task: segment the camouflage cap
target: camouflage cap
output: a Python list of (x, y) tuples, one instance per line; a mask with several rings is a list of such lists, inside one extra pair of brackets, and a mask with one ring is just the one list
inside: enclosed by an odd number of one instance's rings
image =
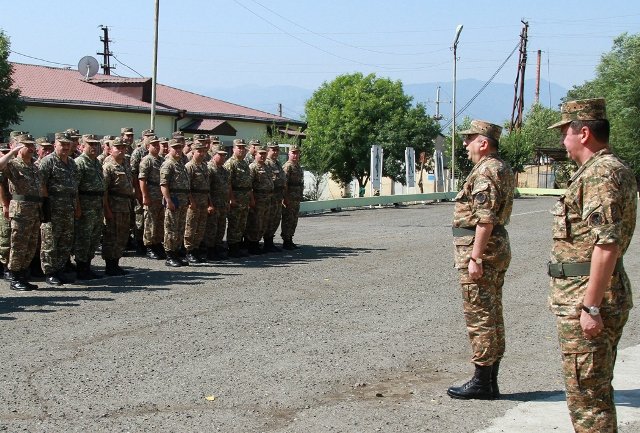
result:
[(134, 133), (134, 132), (132, 127), (125, 127), (121, 128), (121, 135), (129, 134), (133, 135)]
[(184, 135), (182, 131), (176, 131), (172, 133), (172, 138), (184, 138)]
[(174, 139), (170, 139), (168, 145), (169, 143), (169, 147), (182, 147), (183, 145), (183, 143), (178, 140)]
[(0, 142), (0, 152), (5, 152), (9, 151), (9, 148), (8, 143), (6, 143), (2, 142), (1, 144)]
[(594, 98), (592, 99), (574, 100), (563, 103), (561, 107), (561, 121), (558, 122), (548, 127), (548, 129), (559, 128), (575, 120), (587, 121), (592, 120), (606, 120), (606, 103), (604, 98)]
[(64, 131), (64, 132), (68, 133), (71, 139), (80, 139), (82, 136), (79, 131), (78, 129), (69, 128)]
[(14, 138), (20, 135), (28, 134), (30, 132), (24, 131), (11, 131), (10, 134), (10, 138)]
[(64, 142), (69, 142), (69, 143), (73, 141), (71, 136), (70, 133), (66, 132), (58, 132), (54, 134), (55, 140), (55, 141)]
[(210, 134), (209, 139), (211, 142), (212, 143), (220, 143), (220, 141), (219, 136), (211, 135)]
[(236, 146), (246, 146), (246, 143), (244, 139), (234, 139), (233, 141), (233, 145)]
[(83, 134), (82, 137), (82, 142), (85, 143), (99, 143), (100, 141), (95, 134)]
[(109, 141), (110, 146), (118, 147), (119, 146), (128, 146), (128, 144), (127, 143), (123, 143), (119, 137), (117, 137), (112, 140)]
[(279, 143), (277, 141), (274, 141), (267, 143), (267, 145), (268, 148), (279, 149)]
[(35, 140), (35, 141), (37, 145), (42, 147), (53, 146), (53, 143), (49, 142), (48, 138), (46, 137), (40, 137)]
[(208, 135), (202, 134), (194, 134), (192, 138), (194, 142), (197, 141), (205, 141), (209, 140), (209, 139)]
[(261, 143), (259, 139), (252, 139), (251, 141), (250, 139), (249, 145), (259, 146)]
[(199, 149), (207, 149), (207, 145), (201, 141), (199, 140), (196, 140), (192, 146), (192, 149), (196, 150)]
[(155, 143), (159, 143), (160, 141), (160, 140), (157, 136), (153, 135), (149, 136), (145, 136), (144, 140), (145, 144)]
[(227, 153), (224, 149), (223, 147), (218, 144), (215, 144), (211, 146), (211, 150), (210, 148), (211, 153), (215, 153), (222, 154), (226, 155)]
[(289, 150), (290, 152), (292, 151), (299, 152), (300, 150), (300, 148), (298, 144), (292, 144), (289, 146)]
[(484, 121), (480, 120), (472, 120), (471, 123), (470, 128), (459, 132), (460, 135), (470, 135), (479, 134), (493, 139), (499, 141), (501, 136), (502, 130), (501, 126)]
[(144, 130), (143, 130), (141, 135), (144, 137), (148, 136), (152, 136), (156, 134), (155, 133), (153, 129), (146, 129)]
[(161, 144), (164, 143), (168, 143), (169, 139), (166, 137), (159, 137), (158, 139)]
[(29, 134), (22, 134), (15, 137), (15, 141), (18, 143), (27, 144), (35, 144), (34, 137)]
[(259, 145), (261, 146), (256, 146), (256, 151), (259, 153), (267, 153), (268, 151), (269, 150), (267, 145)]

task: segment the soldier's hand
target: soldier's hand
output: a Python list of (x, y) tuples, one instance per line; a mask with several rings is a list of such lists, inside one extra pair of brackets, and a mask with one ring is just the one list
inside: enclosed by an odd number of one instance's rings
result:
[(176, 207), (172, 200), (168, 200), (166, 203), (166, 208), (170, 210), (171, 211), (175, 211), (176, 209)]
[(580, 318), (580, 323), (584, 334), (587, 339), (593, 338), (599, 335), (602, 331), (604, 327), (601, 315), (593, 316), (582, 310)]
[(208, 216), (209, 215), (211, 215), (215, 213), (215, 211), (216, 211), (214, 206), (210, 205), (209, 205), (207, 209)]
[(471, 260), (470, 259), (468, 267), (468, 271), (469, 275), (472, 280), (477, 280), (481, 278), (483, 274), (483, 269), (482, 265), (478, 265), (475, 261)]
[(149, 196), (143, 196), (142, 204), (145, 206), (151, 206), (152, 202)]

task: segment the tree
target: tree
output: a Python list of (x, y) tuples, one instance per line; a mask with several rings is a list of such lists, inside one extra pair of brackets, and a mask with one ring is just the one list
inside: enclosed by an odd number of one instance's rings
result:
[(10, 51), (10, 40), (0, 28), (0, 136), (2, 136), (5, 129), (7, 129), (10, 125), (20, 123), (21, 119), (20, 114), (26, 107), (24, 103), (20, 98), (20, 90), (12, 88), (13, 84), (13, 80), (12, 76), (13, 68), (8, 59)]
[(607, 103), (607, 113), (611, 126), (611, 145), (614, 151), (631, 166), (637, 178), (640, 177), (640, 152), (637, 147), (640, 140), (640, 83), (640, 76), (637, 72), (640, 68), (640, 35), (630, 35), (625, 33), (615, 39), (611, 51), (603, 55), (599, 64), (596, 69), (596, 78), (572, 89), (568, 92), (565, 100), (604, 97)]
[(306, 103), (307, 137), (304, 147), (303, 163), (307, 169), (318, 174), (329, 172), (332, 178), (343, 186), (347, 185), (355, 178), (362, 187), (368, 183), (370, 174), (370, 149), (373, 144), (384, 146), (386, 161), (382, 174), (403, 180), (404, 147), (412, 145), (418, 150), (427, 148), (439, 129), (427, 116), (423, 106), (411, 107), (412, 98), (404, 93), (401, 82), (377, 77), (373, 74), (365, 76), (360, 73), (339, 76), (331, 82), (323, 84)]

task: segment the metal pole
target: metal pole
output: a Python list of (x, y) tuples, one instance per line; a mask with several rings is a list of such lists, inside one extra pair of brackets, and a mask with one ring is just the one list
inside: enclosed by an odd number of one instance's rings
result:
[(152, 84), (151, 107), (151, 112), (150, 129), (155, 130), (156, 101), (157, 68), (158, 39), (159, 8), (159, 0), (155, 0), (155, 29), (154, 42), (153, 63)]
[(453, 82), (452, 119), (452, 131), (451, 154), (451, 184), (450, 191), (455, 191), (455, 144), (456, 122), (455, 124), (456, 116), (456, 91), (457, 53), (457, 46), (459, 38), (461, 32), (463, 27), (462, 25), (457, 25), (455, 37), (453, 44), (453, 54), (454, 58), (453, 67)]

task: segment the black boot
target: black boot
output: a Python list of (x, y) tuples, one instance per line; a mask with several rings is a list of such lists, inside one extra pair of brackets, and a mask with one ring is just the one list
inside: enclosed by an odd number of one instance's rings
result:
[(291, 239), (284, 239), (283, 242), (282, 248), (285, 250), (295, 250), (296, 248), (296, 247)]
[(71, 262), (71, 258), (68, 258), (67, 261), (64, 266), (63, 271), (67, 273), (74, 272), (76, 271), (76, 266)]
[(146, 249), (146, 257), (153, 260), (157, 260), (160, 259), (160, 256), (158, 255), (154, 246), (148, 246)]
[(243, 253), (241, 253), (240, 247), (238, 243), (232, 243), (234, 244), (229, 244), (229, 248), (228, 255), (229, 258), (238, 258), (245, 257)]
[(92, 280), (96, 278), (89, 272), (89, 263), (87, 262), (83, 262), (76, 259), (76, 278), (79, 280)]
[(500, 359), (499, 359), (493, 364), (492, 368), (491, 381), (493, 398), (496, 399), (500, 398), (500, 394), (498, 384), (498, 376), (500, 363)]
[(224, 246), (225, 245), (217, 245), (215, 248), (215, 249), (216, 254), (221, 258), (219, 259), (224, 260), (228, 259), (227, 250)]
[(56, 273), (51, 273), (53, 274), (45, 274), (45, 280), (49, 285), (54, 286), (62, 286), (64, 283), (61, 281)]
[(25, 270), (13, 272), (14, 278), (10, 283), (10, 289), (17, 291), (26, 291), (37, 290), (38, 286), (27, 282)]
[(117, 260), (113, 259), (106, 259), (105, 262), (105, 274), (109, 276), (119, 276), (121, 275), (117, 267)]
[(136, 255), (139, 256), (145, 256), (146, 252), (146, 247), (145, 249), (144, 243), (142, 239), (138, 239), (137, 241), (136, 239)]
[(189, 264), (198, 264), (202, 263), (202, 262), (197, 255), (197, 251), (196, 250), (192, 250), (187, 252), (186, 256), (186, 260), (187, 260)]
[(248, 247), (248, 253), (252, 255), (259, 255), (264, 254), (264, 252), (260, 246), (259, 242), (257, 241), (247, 241)]
[(166, 257), (165, 265), (171, 267), (182, 267), (183, 265), (181, 261), (176, 258), (176, 253), (171, 251), (167, 251), (166, 254), (167, 259)]
[(209, 263), (214, 263), (219, 260), (220, 260), (220, 258), (217, 253), (215, 248), (209, 246), (206, 250), (206, 261)]
[(32, 260), (30, 265), (31, 275), (33, 277), (44, 277), (44, 274), (42, 270), (41, 263), (39, 255), (36, 255)]
[(120, 267), (119, 262), (120, 259), (116, 259), (115, 262), (115, 268), (119, 275), (124, 276), (122, 275), (127, 275), (129, 272)]
[(275, 246), (273, 237), (264, 237), (264, 244), (263, 248), (265, 252), (281, 252), (281, 249), (276, 246)]
[(450, 387), (447, 391), (447, 393), (450, 397), (458, 399), (473, 399), (490, 400), (494, 399), (491, 383), (492, 377), (493, 366), (483, 366), (475, 365), (475, 374), (471, 380), (459, 387)]

